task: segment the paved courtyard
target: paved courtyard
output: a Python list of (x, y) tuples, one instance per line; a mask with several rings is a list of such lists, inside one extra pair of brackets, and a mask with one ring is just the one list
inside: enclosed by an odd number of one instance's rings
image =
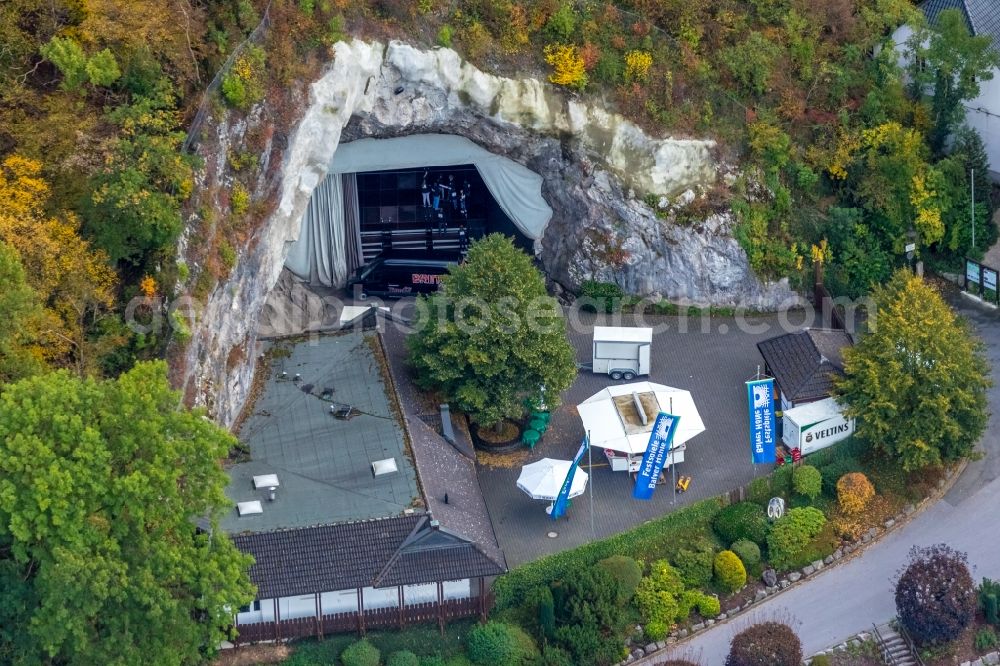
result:
[[(624, 472), (612, 472), (601, 450), (592, 450), (593, 469), (585, 461), (583, 468), (591, 473), (593, 516), (590, 493), (574, 499), (567, 516), (555, 522), (544, 512), (547, 502), (532, 500), (515, 486), (521, 465), (544, 457), (571, 459), (585, 434), (574, 406), (614, 382), (583, 368), (571, 388), (563, 395), (563, 404), (553, 415), (550, 428), (533, 452), (523, 451), (512, 466), (496, 466), (478, 463), (479, 479), (497, 538), (511, 566), (620, 532), (687, 504), (737, 488), (768, 470), (755, 470), (750, 461), (744, 381), (754, 378), (761, 360), (755, 345), (758, 341), (798, 328), (799, 319), (791, 315), (792, 326), (772, 316), (746, 317), (742, 323), (731, 317), (645, 317), (645, 324), (626, 318), (617, 322), (604, 315), (578, 314), (570, 323), (570, 337), (582, 366), (591, 362), (592, 327), (596, 325), (647, 325), (654, 327), (650, 381), (691, 391), (707, 430), (689, 441), (684, 463), (678, 464), (678, 473), (693, 477), (688, 492), (674, 496), (669, 478), (650, 501), (632, 500), (632, 478)], [(406, 335), (390, 322), (384, 336), (391, 355), (402, 352)], [(398, 383), (409, 383), (408, 378), (397, 378)]]

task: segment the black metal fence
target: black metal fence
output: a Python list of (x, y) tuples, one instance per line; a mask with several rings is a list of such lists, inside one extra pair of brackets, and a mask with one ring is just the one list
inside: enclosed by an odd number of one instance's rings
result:
[(967, 257), (965, 266), (964, 285), (965, 291), (978, 297), (989, 304), (1000, 306), (1000, 292), (998, 292), (998, 277), (1000, 277), (1000, 271)]

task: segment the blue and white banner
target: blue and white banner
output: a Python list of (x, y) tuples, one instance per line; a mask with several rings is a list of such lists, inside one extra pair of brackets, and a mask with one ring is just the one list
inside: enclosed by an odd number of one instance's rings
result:
[(632, 496), (636, 499), (648, 500), (652, 498), (657, 482), (668, 456), (672, 444), (679, 420), (678, 416), (660, 412), (657, 416), (637, 476)]
[(555, 501), (550, 515), (554, 520), (565, 514), (568, 503), (570, 491), (576, 470), (589, 447), (589, 437), (585, 435), (578, 451), (574, 457), (569, 469), (565, 480)]
[(776, 429), (774, 380), (770, 378), (747, 382), (747, 390), (749, 413), (749, 422), (752, 459), (753, 464), (775, 463), (776, 459)]

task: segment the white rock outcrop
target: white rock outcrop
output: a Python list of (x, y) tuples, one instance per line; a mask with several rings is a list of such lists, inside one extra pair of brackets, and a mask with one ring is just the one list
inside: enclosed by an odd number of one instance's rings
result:
[[(534, 78), (512, 79), (486, 74), (449, 49), (422, 50), (400, 42), (385, 43), (356, 41), (338, 43), (322, 76), (310, 86), (305, 111), (284, 146), (277, 206), (246, 248), (239, 248), (236, 266), (204, 303), (184, 360), (181, 381), (189, 401), (206, 405), (217, 420), (228, 425), (236, 418), (251, 386), (258, 324), (269, 292), (277, 282), (285, 260), (287, 243), (297, 238), (300, 221), (313, 191), (324, 177), (340, 141), (433, 132), (462, 135), (539, 173), (543, 178), (542, 195), (555, 213), (538, 247), (539, 258), (553, 281), (571, 289), (587, 278), (615, 281), (634, 294), (657, 295), (703, 305), (741, 305), (765, 310), (794, 299), (786, 283), (764, 284), (753, 275), (743, 252), (731, 235), (731, 217), (719, 214), (700, 224), (680, 226), (659, 218), (633, 195), (677, 202), (703, 191), (717, 179), (713, 141), (654, 137), (621, 116), (573, 98)], [(216, 150), (226, 151), (238, 143), (247, 123), (219, 124)], [(205, 156), (206, 169), (226, 169), (225, 153)], [(179, 247), (182, 260), (190, 239), (187, 234)], [(213, 171), (215, 183), (225, 180)]]

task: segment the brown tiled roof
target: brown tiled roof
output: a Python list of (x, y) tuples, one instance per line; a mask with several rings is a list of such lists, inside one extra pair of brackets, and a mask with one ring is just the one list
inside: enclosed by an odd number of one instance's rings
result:
[(411, 515), (349, 523), (237, 535), (232, 537), (238, 549), (254, 556), (256, 560), (249, 573), (251, 580), (258, 588), (257, 598), (265, 599), (371, 586), (382, 587), (497, 575), (504, 571), (469, 541), (445, 531), (435, 529), (426, 515)]
[(853, 344), (851, 337), (845, 331), (824, 329), (807, 329), (803, 331), (775, 337), (758, 343), (758, 349), (771, 371), (784, 397), (794, 403), (821, 399), (829, 396), (832, 392), (834, 378), (843, 374), (843, 349)]

